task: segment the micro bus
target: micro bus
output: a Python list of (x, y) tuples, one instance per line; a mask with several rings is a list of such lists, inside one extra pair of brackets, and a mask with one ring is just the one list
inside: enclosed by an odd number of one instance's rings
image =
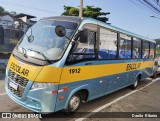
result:
[(52, 17), (44, 18), (40, 20), (26, 32), (13, 51), (8, 62), (5, 79), (6, 83), (5, 88), (8, 95), (13, 100), (24, 107), (36, 112), (45, 114), (62, 110), (69, 112), (73, 112), (77, 110), (81, 103), (85, 103), (96, 98), (106, 95), (128, 86), (131, 86), (133, 89), (137, 87), (139, 81), (153, 75), (153, 69), (155, 53), (155, 41), (138, 35), (91, 18), (69, 17), (60, 16), (62, 17)]

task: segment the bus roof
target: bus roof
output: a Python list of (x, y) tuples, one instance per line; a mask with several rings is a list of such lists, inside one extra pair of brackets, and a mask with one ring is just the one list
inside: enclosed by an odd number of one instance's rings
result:
[(81, 22), (83, 18), (71, 16), (56, 16), (54, 17), (47, 17), (42, 19), (45, 20), (54, 20), (67, 21), (78, 23), (80, 23)]
[(135, 37), (140, 39), (149, 41), (155, 43), (157, 43), (152, 39), (150, 39), (134, 33), (130, 32), (126, 30), (122, 29), (119, 28), (106, 23), (100, 21), (95, 19), (89, 18), (84, 18), (72, 16), (57, 16), (53, 17), (47, 17), (42, 19), (45, 20), (54, 20), (67, 21), (74, 22), (80, 24), (81, 22), (84, 23), (90, 23), (97, 24), (99, 25), (115, 31), (126, 34), (130, 36)]
[(98, 26), (99, 25), (103, 27), (107, 27), (106, 28), (122, 33), (123, 33), (130, 36), (138, 38), (144, 40), (149, 41), (155, 43), (157, 43), (152, 39), (150, 39), (142, 36), (128, 31), (123, 29), (121, 29), (117, 27), (111, 25), (97, 20), (90, 18), (85, 18), (83, 21), (83, 22), (88, 23), (93, 23), (94, 24), (98, 22)]

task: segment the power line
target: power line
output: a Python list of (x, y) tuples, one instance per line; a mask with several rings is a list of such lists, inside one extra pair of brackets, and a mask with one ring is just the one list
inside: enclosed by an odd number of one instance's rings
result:
[(150, 11), (150, 10), (146, 8), (147, 7), (143, 5), (138, 3), (134, 0), (131, 0), (129, 1), (135, 5), (140, 8), (153, 14), (155, 14), (155, 12), (154, 11)]
[(151, 6), (151, 8), (155, 10), (160, 14), (160, 9), (158, 9), (155, 5), (150, 2), (146, 0), (143, 1), (150, 6)]
[(145, 0), (137, 0), (138, 2), (149, 10), (153, 12), (158, 15), (159, 13), (154, 9), (152, 8), (154, 7), (152, 7), (148, 4), (145, 3)]
[(138, 2), (145, 6), (145, 7), (151, 11), (152, 11), (157, 15), (159, 15), (159, 12), (153, 7), (155, 6), (150, 5), (150, 4), (145, 2), (145, 0), (141, 0), (143, 1), (139, 0)]
[(39, 8), (38, 8), (31, 6), (19, 4), (11, 2), (6, 1), (4, 0), (0, 0), (1, 3), (7, 4), (12, 6), (16, 6), (26, 8), (39, 11), (53, 14), (53, 13), (60, 14), (61, 14), (61, 13), (47, 10)]
[(157, 4), (157, 0), (153, 0), (155, 1), (152, 0), (152, 3), (150, 0), (133, 0), (135, 1), (131, 0), (129, 0), (137, 6), (146, 10), (150, 12), (152, 12), (152, 14), (156, 14), (156, 15), (160, 16), (160, 6), (158, 2)]

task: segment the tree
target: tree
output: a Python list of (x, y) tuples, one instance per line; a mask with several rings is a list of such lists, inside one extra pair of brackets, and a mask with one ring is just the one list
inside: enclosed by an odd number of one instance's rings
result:
[(160, 37), (159, 39), (155, 39), (156, 43), (156, 56), (160, 57)]
[(5, 10), (1, 5), (0, 7), (0, 13), (4, 13), (5, 11)]
[[(83, 16), (86, 17), (90, 17), (101, 21), (106, 22), (108, 21), (108, 18), (105, 16), (111, 13), (107, 12), (101, 12), (102, 9), (98, 7), (90, 6), (85, 6), (87, 7), (83, 8)], [(62, 15), (67, 16), (79, 16), (79, 9), (71, 6), (64, 6), (64, 13), (63, 11)]]
[(64, 11), (62, 14), (62, 15), (67, 16), (78, 16), (79, 14), (79, 9), (77, 8), (72, 7), (68, 6), (64, 6), (65, 13)]
[(0, 13), (9, 13), (9, 12), (5, 10), (1, 5), (0, 7)]

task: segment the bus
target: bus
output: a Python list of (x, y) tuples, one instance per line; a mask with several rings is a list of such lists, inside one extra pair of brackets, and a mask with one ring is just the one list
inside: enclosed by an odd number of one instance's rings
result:
[(99, 21), (91, 18), (69, 17), (61, 16), (59, 17), (48, 17), (40, 20), (26, 32), (13, 51), (10, 57), (6, 70), (6, 75), (5, 79), (6, 83), (5, 88), (7, 93), (11, 99), (22, 106), (35, 112), (47, 114), (48, 113), (64, 110), (66, 112), (75, 112), (79, 108), (81, 104), (111, 93), (129, 86), (134, 89), (138, 86), (139, 81), (153, 75), (153, 69), (155, 53), (155, 41), (130, 32)]

